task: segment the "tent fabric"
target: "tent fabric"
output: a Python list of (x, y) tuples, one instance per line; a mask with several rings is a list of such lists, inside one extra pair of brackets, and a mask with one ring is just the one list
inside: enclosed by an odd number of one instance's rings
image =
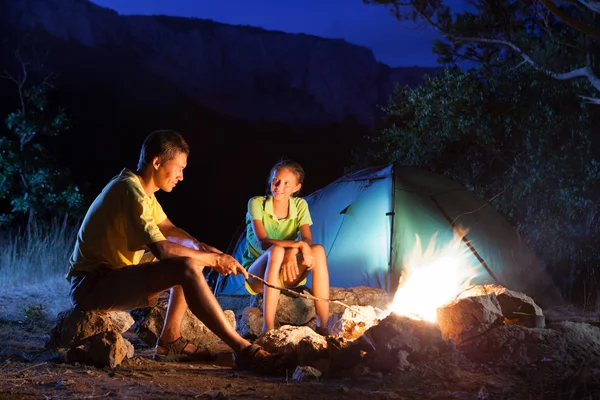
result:
[[(396, 291), (407, 257), (415, 247), (417, 234), (425, 248), (432, 236), (440, 246), (454, 238), (455, 228), (467, 229), (464, 246), (469, 255), (468, 261), (477, 268), (478, 275), (472, 283), (499, 284), (509, 289), (523, 292), (535, 298), (543, 298), (546, 303), (559, 304), (560, 296), (543, 265), (505, 218), (472, 192), (449, 178), (421, 169), (392, 164), (384, 167), (370, 168), (345, 175), (306, 197), (314, 223), (311, 228), (314, 242), (323, 245), (327, 254), (331, 286), (346, 288), (358, 286), (382, 287), (391, 293)], [(242, 276), (218, 279), (216, 294), (246, 294)], [(243, 233), (239, 238), (233, 252), (234, 258), (241, 260), (245, 238)]]

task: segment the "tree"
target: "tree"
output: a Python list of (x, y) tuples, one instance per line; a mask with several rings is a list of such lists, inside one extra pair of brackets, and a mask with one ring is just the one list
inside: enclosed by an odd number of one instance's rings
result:
[(546, 263), (565, 293), (569, 295), (575, 281), (585, 278), (590, 285), (594, 269), (600, 262), (596, 247), (600, 240), (600, 218), (598, 214), (600, 193), (600, 162), (595, 155), (597, 119), (593, 120), (595, 106), (575, 101), (584, 81), (557, 82), (550, 77), (535, 71), (507, 69), (492, 71), (483, 67), (470, 70), (450, 68), (437, 75), (427, 77), (422, 85), (414, 89), (398, 86), (387, 108), (383, 129), (369, 138), (368, 150), (362, 156), (363, 166), (397, 161), (404, 165), (429, 169), (455, 179), (487, 200), (510, 220)]
[(64, 109), (52, 110), (48, 103), (48, 94), (52, 87), (49, 75), (37, 85), (30, 84), (30, 63), (24, 61), (19, 50), (14, 53), (21, 71), (17, 74), (12, 74), (5, 70), (0, 77), (13, 83), (16, 87), (19, 107), (5, 118), (6, 133), (0, 139), (0, 198), (4, 204), (0, 209), (0, 225), (7, 225), (20, 216), (27, 218), (30, 223), (37, 217), (44, 218), (61, 214), (80, 215), (83, 199), (79, 189), (69, 180), (68, 171), (60, 168), (43, 145), (44, 137), (54, 137), (69, 128), (70, 122)]
[(434, 52), (439, 55), (439, 61), (444, 64), (452, 64), (460, 60), (481, 63), (491, 67), (506, 66), (514, 68), (526, 65), (557, 80), (581, 79), (588, 83), (582, 89), (581, 98), (589, 102), (600, 104), (600, 77), (597, 73), (600, 62), (600, 0), (567, 0), (558, 2), (547, 0), (468, 0), (468, 10), (453, 12), (444, 0), (362, 0), (367, 4), (386, 5), (398, 20), (425, 24), (437, 30), (445, 38), (435, 42)]

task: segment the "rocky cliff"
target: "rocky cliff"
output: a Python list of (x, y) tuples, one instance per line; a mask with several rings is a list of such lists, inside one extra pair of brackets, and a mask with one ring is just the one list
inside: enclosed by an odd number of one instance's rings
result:
[(414, 85), (429, 68), (391, 68), (376, 61), (371, 50), (340, 40), (325, 39), (308, 35), (268, 31), (257, 28), (228, 25), (207, 20), (158, 16), (123, 16), (84, 0), (0, 0), (0, 23), (15, 36), (33, 32), (44, 37), (43, 42), (50, 54), (51, 67), (64, 79), (84, 85), (120, 85), (120, 102), (169, 102), (172, 97), (185, 96), (207, 108), (235, 118), (284, 122), (335, 122), (354, 118), (367, 126), (372, 122), (378, 105), (386, 103), (395, 82)]

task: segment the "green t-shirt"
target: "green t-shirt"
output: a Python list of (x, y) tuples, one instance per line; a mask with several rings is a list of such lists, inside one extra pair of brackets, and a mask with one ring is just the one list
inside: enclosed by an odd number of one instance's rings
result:
[(298, 240), (299, 230), (302, 225), (312, 225), (312, 221), (309, 210), (308, 203), (303, 198), (295, 197), (290, 197), (288, 216), (283, 219), (279, 219), (274, 215), (273, 208), (273, 200), (272, 196), (257, 196), (250, 199), (248, 203), (248, 210), (246, 216), (246, 239), (247, 245), (243, 255), (242, 265), (247, 268), (265, 251), (261, 247), (252, 227), (252, 220), (260, 220), (264, 225), (267, 235), (270, 239), (281, 240)]

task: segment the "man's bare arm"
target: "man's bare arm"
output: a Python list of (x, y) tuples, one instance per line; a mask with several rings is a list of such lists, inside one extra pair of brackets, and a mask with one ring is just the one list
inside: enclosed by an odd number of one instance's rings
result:
[(149, 244), (148, 246), (153, 255), (160, 260), (176, 257), (188, 257), (198, 262), (199, 265), (213, 268), (222, 275), (242, 273), (247, 279), (247, 271), (231, 256), (223, 253), (216, 249), (199, 242), (186, 232), (174, 226), (170, 221), (167, 220), (158, 225), (161, 230), (167, 239)]
[(222, 254), (222, 251), (212, 246), (206, 244), (199, 241), (184, 230), (176, 226), (167, 218), (165, 221), (158, 225), (159, 228), (168, 241), (180, 244), (191, 249), (207, 252)]

